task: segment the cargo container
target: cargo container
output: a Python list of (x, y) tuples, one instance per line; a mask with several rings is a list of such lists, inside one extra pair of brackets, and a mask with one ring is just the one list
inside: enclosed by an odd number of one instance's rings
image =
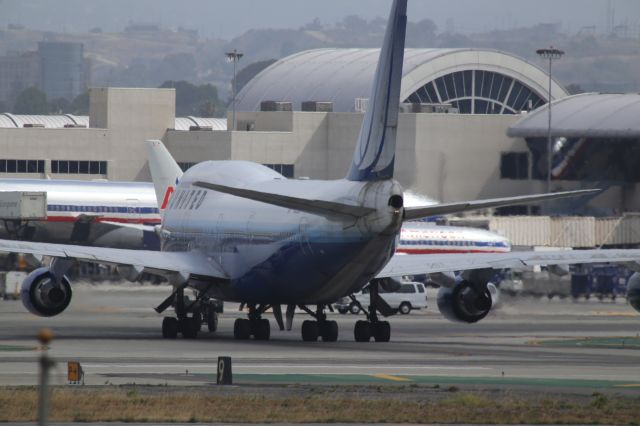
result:
[(7, 191), (5, 192), (0, 192), (0, 219), (7, 220), (47, 220), (47, 199), (46, 192), (21, 192)]

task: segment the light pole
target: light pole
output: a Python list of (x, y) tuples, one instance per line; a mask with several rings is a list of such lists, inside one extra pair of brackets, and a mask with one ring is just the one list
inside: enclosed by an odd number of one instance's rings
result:
[(225, 54), (229, 62), (233, 62), (233, 71), (232, 94), (232, 131), (236, 131), (236, 65), (240, 60), (243, 56), (243, 54), (238, 52), (235, 48), (232, 52), (228, 52)]
[(552, 157), (552, 149), (553, 149), (551, 132), (552, 118), (551, 98), (552, 82), (552, 61), (559, 59), (564, 55), (564, 51), (555, 48), (552, 46), (549, 48), (535, 50), (536, 52), (541, 58), (548, 59), (548, 73), (549, 77), (548, 96), (548, 121), (547, 144), (547, 185), (546, 192), (550, 192), (551, 190)]

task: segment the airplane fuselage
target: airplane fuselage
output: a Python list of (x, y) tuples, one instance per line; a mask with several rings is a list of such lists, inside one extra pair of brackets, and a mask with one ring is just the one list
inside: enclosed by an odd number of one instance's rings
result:
[[(397, 182), (390, 180), (372, 182), (288, 180), (266, 167), (252, 163), (237, 161), (214, 161), (199, 164), (186, 172), (172, 197), (164, 216), (161, 235), (163, 251), (201, 251), (228, 275), (230, 284), (216, 295), (225, 299), (253, 303), (327, 303), (358, 290), (371, 280), (393, 255), (402, 220), (400, 211), (388, 205), (391, 195), (402, 195), (402, 189)], [(268, 192), (374, 208), (375, 212), (360, 218), (343, 215), (318, 215), (272, 205), (200, 188), (193, 185), (197, 180)]]

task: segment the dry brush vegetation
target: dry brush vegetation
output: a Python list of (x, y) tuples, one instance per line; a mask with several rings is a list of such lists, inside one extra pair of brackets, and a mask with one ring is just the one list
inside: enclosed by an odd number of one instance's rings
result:
[[(250, 422), (258, 423), (284, 422), (449, 423), (515, 424), (521, 423), (542, 424), (605, 424), (640, 425), (640, 398), (615, 398), (597, 393), (583, 401), (579, 401), (558, 397), (546, 397), (535, 399), (512, 397), (490, 398), (480, 393), (462, 392), (448, 395), (443, 398), (401, 399), (391, 394), (385, 399), (361, 397), (357, 395), (335, 395), (325, 394), (303, 396), (271, 397), (267, 394), (222, 396), (209, 394), (205, 391), (147, 391), (135, 388), (90, 388), (70, 389), (58, 388), (52, 391), (51, 420), (59, 422), (117, 421), (132, 422)], [(37, 390), (33, 388), (6, 388), (0, 390), (0, 421), (35, 421), (37, 412)]]

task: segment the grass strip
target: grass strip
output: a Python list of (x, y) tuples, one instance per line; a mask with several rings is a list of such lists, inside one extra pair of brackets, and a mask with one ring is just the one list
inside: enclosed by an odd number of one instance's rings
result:
[[(237, 373), (234, 376), (234, 382), (240, 384), (245, 383), (297, 383), (301, 384), (308, 383), (364, 384), (390, 383), (395, 378), (405, 381), (423, 384), (437, 384), (484, 385), (537, 386), (549, 388), (584, 388), (597, 389), (636, 386), (639, 382), (625, 381), (595, 380), (582, 379), (501, 377), (489, 377), (427, 376), (406, 375), (396, 376), (372, 375), (306, 374), (259, 374)], [(215, 376), (207, 374), (212, 382), (216, 380)]]
[[(286, 422), (306, 423), (310, 422), (415, 423), (518, 424), (601, 424), (640, 425), (640, 398), (611, 397), (597, 393), (583, 401), (545, 396), (534, 400), (512, 397), (490, 398), (480, 393), (458, 392), (438, 399), (426, 396), (422, 399), (412, 400), (390, 397), (385, 399), (360, 397), (356, 394), (335, 396), (324, 394), (301, 397), (271, 397), (266, 394), (229, 396), (211, 395), (204, 391), (186, 391), (146, 392), (138, 389), (84, 388), (78, 389), (56, 388), (52, 392), (50, 421), (61, 422), (234, 422), (263, 423)], [(32, 422), (36, 420), (37, 404), (37, 390), (33, 388), (0, 389), (0, 422)]]

